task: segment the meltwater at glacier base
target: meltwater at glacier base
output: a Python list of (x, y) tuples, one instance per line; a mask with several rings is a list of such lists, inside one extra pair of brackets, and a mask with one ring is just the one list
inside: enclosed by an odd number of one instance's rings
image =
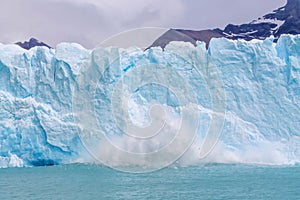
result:
[[(74, 97), (80, 89), (78, 78), (89, 62), (99, 67), (99, 76), (93, 96), (93, 103), (97, 125), (107, 136), (111, 142), (129, 151), (148, 152), (169, 144), (170, 139), (175, 135), (159, 136), (149, 144), (145, 142), (135, 145), (135, 141), (121, 139), (123, 134), (114, 119), (118, 113), (112, 109), (114, 92), (120, 79), (125, 88), (137, 81), (138, 77), (134, 77), (134, 71), (155, 63), (157, 76), (166, 81), (172, 81), (169, 73), (159, 73), (163, 67), (177, 74), (182, 78), (176, 80), (179, 88), (184, 84), (188, 84), (190, 91), (195, 97), (193, 104), (197, 113), (199, 123), (193, 143), (176, 163), (186, 165), (204, 162), (231, 163), (248, 163), (272, 165), (292, 165), (300, 161), (300, 36), (282, 35), (276, 44), (271, 37), (263, 41), (253, 40), (249, 42), (241, 40), (234, 41), (223, 38), (212, 39), (207, 50), (204, 43), (198, 42), (196, 47), (188, 43), (180, 42), (172, 42), (163, 50), (159, 47), (143, 50), (134, 47), (127, 49), (111, 48), (88, 50), (78, 44), (68, 43), (58, 44), (54, 50), (43, 47), (35, 47), (29, 50), (25, 50), (16, 45), (0, 45), (0, 168), (15, 167), (97, 162), (82, 140), (81, 125), (75, 118), (74, 107)], [(148, 112), (153, 103), (162, 105), (169, 113), (170, 123), (175, 129), (181, 108), (189, 105), (181, 105), (174, 91), (158, 84), (149, 84), (135, 90), (128, 96), (126, 107), (130, 119), (137, 127), (149, 124), (150, 120)], [(213, 65), (218, 75), (219, 83), (224, 93), (224, 110), (219, 134), (216, 143), (207, 156), (200, 158), (199, 153), (203, 141), (210, 129), (212, 117), (216, 112), (213, 108), (212, 96), (207, 85), (210, 74), (200, 73), (195, 70), (192, 61), (196, 56), (203, 71)], [(100, 145), (98, 150), (109, 154), (105, 143)], [(130, 158), (127, 163), (115, 163), (116, 165), (131, 164)], [(83, 115), (81, 120), (91, 120)], [(174, 147), (170, 152), (179, 150)], [(186, 134), (193, 130), (186, 129)]]

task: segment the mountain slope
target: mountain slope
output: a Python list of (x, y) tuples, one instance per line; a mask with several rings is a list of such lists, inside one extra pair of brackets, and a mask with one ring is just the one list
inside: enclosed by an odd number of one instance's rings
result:
[(224, 30), (219, 29), (207, 30), (193, 31), (195, 30), (171, 29), (157, 39), (151, 46), (159, 46), (163, 48), (171, 41), (183, 41), (190, 42), (194, 44), (198, 41), (203, 41), (208, 45), (212, 37), (213, 38), (226, 37), (226, 38), (235, 40), (238, 39), (243, 39), (249, 41), (253, 39), (260, 39), (262, 40), (273, 35), (275, 38), (275, 42), (277, 41), (280, 35), (285, 34), (294, 34), (292, 35), (300, 34), (300, 0), (288, 0), (286, 5), (273, 11), (273, 12), (255, 20), (249, 23), (239, 25), (235, 25), (231, 24), (227, 25)]

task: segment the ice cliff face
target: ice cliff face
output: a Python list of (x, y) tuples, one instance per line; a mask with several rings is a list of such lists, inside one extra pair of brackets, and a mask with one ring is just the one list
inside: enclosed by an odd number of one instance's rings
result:
[[(122, 50), (120, 56), (120, 66), (110, 65), (99, 79), (99, 90), (95, 93), (99, 102), (96, 107), (101, 110), (98, 121), (100, 127), (114, 134), (120, 134), (111, 118), (109, 109), (111, 90), (116, 79), (144, 63), (165, 63), (167, 59), (173, 63), (168, 67), (173, 67), (190, 83), (192, 88), (197, 95), (197, 102), (203, 126), (197, 131), (200, 139), (206, 130), (211, 117), (211, 112), (210, 98), (203, 84), (203, 80), (194, 73), (190, 65), (177, 62), (175, 56), (169, 52), (176, 51), (191, 57), (198, 53), (199, 58), (208, 59), (202, 62), (203, 68), (213, 64), (217, 69), (221, 78), (226, 97), (226, 115), (219, 143), (207, 160), (214, 162), (244, 162), (285, 164), (299, 162), (300, 154), (300, 85), (300, 36), (283, 35), (275, 45), (270, 38), (263, 41), (254, 40), (250, 42), (229, 40), (222, 38), (212, 40), (207, 51), (204, 43), (198, 43), (197, 47), (184, 43), (172, 43), (166, 47), (164, 52), (159, 48), (150, 49), (144, 52), (140, 50)], [(26, 51), (16, 45), (0, 45), (0, 167), (36, 166), (78, 162), (85, 160), (87, 154), (78, 135), (78, 124), (74, 122), (72, 104), (74, 92), (78, 91), (78, 84), (77, 79), (87, 62), (97, 60), (98, 64), (108, 62), (111, 52), (120, 50), (102, 50), (102, 57), (94, 58), (95, 50), (87, 50), (77, 44), (61, 43), (54, 49), (49, 49), (45, 47), (36, 47)], [(136, 124), (143, 123), (143, 116), (141, 109), (149, 102), (154, 100), (161, 103), (174, 110), (178, 107), (176, 99), (169, 91), (160, 89), (153, 86), (150, 92), (142, 91), (135, 91), (132, 98), (130, 113), (132, 119), (137, 120)], [(120, 68), (120, 73), (115, 73), (116, 67)]]
[[(87, 58), (89, 52), (78, 45), (66, 44), (59, 44), (56, 50), (49, 49), (45, 47), (38, 47), (28, 51), (21, 48), (15, 45), (1, 45), (0, 48), (0, 78), (0, 114), (1, 118), (0, 127), (0, 166), (13, 166), (22, 164), (31, 165), (39, 165), (65, 163), (69, 163), (73, 157), (78, 156), (79, 147), (79, 143), (72, 117), (71, 107), (72, 99), (72, 90), (75, 86), (76, 71), (81, 61)], [(18, 158), (16, 163), (15, 161), (14, 157)]]

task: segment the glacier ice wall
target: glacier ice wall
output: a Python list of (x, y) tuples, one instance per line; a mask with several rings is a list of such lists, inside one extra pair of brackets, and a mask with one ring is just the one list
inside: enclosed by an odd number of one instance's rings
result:
[(72, 99), (72, 89), (75, 85), (76, 71), (80, 64), (87, 56), (89, 52), (78, 45), (64, 44), (59, 44), (56, 50), (44, 48), (35, 48), (29, 51), (26, 51), (14, 45), (0, 45), (0, 52), (0, 142), (0, 166), (39, 165), (48, 165), (71, 162), (79, 155), (80, 147), (80, 142), (76, 132), (76, 127), (73, 121), (71, 105)]
[[(226, 116), (219, 142), (216, 147), (206, 161), (217, 162), (244, 162), (286, 164), (300, 162), (300, 89), (299, 85), (300, 73), (300, 36), (283, 35), (276, 44), (270, 38), (263, 41), (255, 40), (250, 42), (229, 40), (222, 38), (212, 40), (207, 51), (203, 43), (197, 43), (197, 48), (185, 43), (177, 42), (169, 44), (163, 52), (160, 48), (153, 48), (144, 52), (140, 50), (122, 50), (120, 58), (121, 66), (110, 65), (110, 69), (106, 69), (99, 81), (99, 88), (96, 93), (97, 99), (96, 107), (99, 111), (98, 125), (110, 134), (120, 134), (111, 117), (109, 108), (110, 98), (116, 79), (144, 63), (159, 63), (172, 62), (171, 66), (184, 76), (197, 94), (197, 103), (201, 113), (199, 117), (204, 125), (199, 128), (198, 133), (199, 139), (207, 131), (210, 118), (211, 106), (209, 93), (204, 85), (203, 80), (196, 75), (188, 64), (181, 63), (174, 56), (169, 56), (168, 52), (176, 51), (181, 55), (191, 57), (197, 54), (204, 59), (210, 58), (201, 64), (209, 66), (207, 62), (211, 62), (217, 69), (221, 78), (226, 96)], [(77, 78), (87, 62), (97, 60), (98, 63), (107, 63), (112, 54), (120, 49), (104, 49), (87, 50), (77, 44), (60, 43), (55, 49), (36, 47), (27, 51), (15, 45), (0, 45), (0, 167), (13, 167), (47, 165), (79, 162), (86, 160), (87, 153), (78, 135), (78, 125), (73, 119), (72, 101), (73, 95), (78, 89)], [(176, 97), (166, 90), (152, 86), (148, 89), (137, 91), (132, 96), (130, 116), (138, 124), (147, 123), (147, 115), (144, 115), (148, 103), (154, 100), (167, 106), (176, 113), (177, 102)], [(101, 51), (100, 57), (94, 57), (96, 51)], [(191, 157), (198, 153), (191, 153)]]

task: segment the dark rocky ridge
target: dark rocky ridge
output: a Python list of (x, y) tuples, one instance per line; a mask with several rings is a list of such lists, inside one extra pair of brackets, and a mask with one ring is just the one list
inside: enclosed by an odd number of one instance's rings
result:
[(25, 49), (27, 49), (27, 50), (32, 48), (36, 46), (44, 46), (50, 48), (51, 48), (50, 46), (34, 38), (31, 38), (29, 41), (21, 42), (14, 43)]
[(275, 38), (275, 43), (281, 34), (300, 34), (300, 0), (288, 0), (286, 5), (273, 11), (273, 12), (255, 20), (249, 23), (239, 25), (235, 25), (231, 24), (227, 25), (224, 30), (218, 29), (201, 30), (199, 31), (191, 30), (175, 29), (171, 29), (158, 38), (150, 47), (159, 46), (163, 48), (171, 41), (181, 41), (190, 42), (195, 45), (196, 41), (205, 41), (207, 48), (211, 39), (214, 38), (224, 37), (232, 40), (243, 39), (249, 41), (253, 39), (260, 39), (262, 40), (273, 35)]

